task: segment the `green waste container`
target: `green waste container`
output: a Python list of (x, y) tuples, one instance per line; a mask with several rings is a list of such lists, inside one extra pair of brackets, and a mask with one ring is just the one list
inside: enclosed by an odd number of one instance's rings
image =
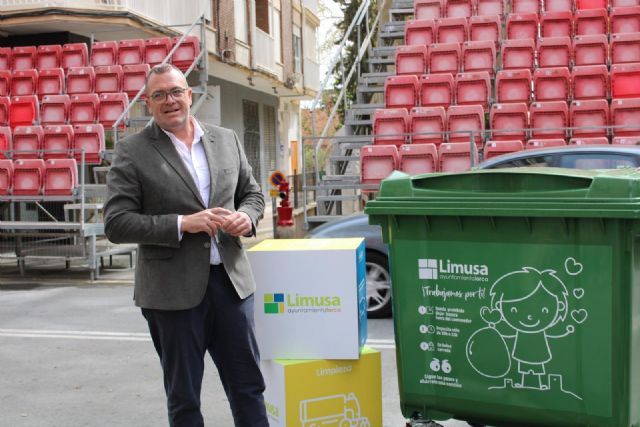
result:
[(453, 418), (496, 426), (640, 426), (640, 212), (640, 173), (633, 170), (585, 171), (545, 168), (521, 168), (413, 176), (397, 172), (382, 182), (378, 197), (366, 205), (370, 223), (382, 225), (383, 237), (389, 246), (399, 387), (402, 410), (405, 417), (441, 420)]

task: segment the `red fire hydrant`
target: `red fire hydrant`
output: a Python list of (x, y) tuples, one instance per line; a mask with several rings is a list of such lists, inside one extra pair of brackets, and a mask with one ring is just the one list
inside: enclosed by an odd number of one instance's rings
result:
[(280, 204), (277, 208), (278, 215), (278, 219), (277, 226), (293, 226), (293, 221), (292, 217), (293, 213), (293, 209), (290, 205), (289, 200), (289, 184), (285, 179), (278, 184), (279, 195), (281, 199)]

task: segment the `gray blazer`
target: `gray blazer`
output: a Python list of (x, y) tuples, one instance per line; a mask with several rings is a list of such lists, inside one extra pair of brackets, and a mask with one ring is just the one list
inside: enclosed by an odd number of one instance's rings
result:
[[(135, 276), (134, 300), (137, 306), (154, 309), (181, 310), (197, 306), (203, 298), (207, 287), (210, 265), (210, 237), (205, 233), (184, 233), (181, 241), (178, 234), (177, 216), (195, 213), (209, 207), (217, 207), (246, 212), (253, 222), (253, 235), (264, 210), (264, 199), (236, 134), (231, 130), (220, 127), (200, 124), (205, 133), (202, 139), (209, 165), (211, 180), (210, 200), (203, 201), (191, 176), (167, 135), (155, 123), (136, 134), (128, 137), (116, 145), (115, 157), (107, 178), (108, 195), (105, 205), (105, 233), (113, 243), (137, 243), (139, 248)], [(219, 250), (225, 268), (240, 298), (244, 299), (255, 291), (255, 284), (247, 257), (238, 238), (220, 231), (217, 236)]]

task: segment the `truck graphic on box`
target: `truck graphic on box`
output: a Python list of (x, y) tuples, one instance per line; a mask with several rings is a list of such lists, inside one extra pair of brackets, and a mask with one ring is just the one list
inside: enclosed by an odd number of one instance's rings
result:
[(370, 427), (370, 423), (367, 417), (361, 416), (359, 402), (354, 393), (349, 393), (304, 400), (300, 402), (300, 420), (303, 427), (323, 427), (327, 426), (346, 427)]

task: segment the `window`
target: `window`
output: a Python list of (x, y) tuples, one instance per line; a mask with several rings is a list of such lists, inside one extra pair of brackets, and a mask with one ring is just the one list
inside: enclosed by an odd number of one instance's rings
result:
[(281, 12), (273, 7), (271, 8), (273, 15), (273, 33), (271, 34), (274, 40), (274, 55), (276, 62), (280, 63), (282, 62), (281, 35)]
[(234, 2), (234, 13), (235, 35), (236, 39), (245, 43), (248, 43), (248, 31), (247, 20), (248, 22), (246, 4), (245, 2)]
[(300, 27), (293, 25), (293, 64), (294, 72), (300, 74), (302, 73), (302, 44), (301, 37), (300, 33), (301, 33)]
[(260, 29), (264, 32), (268, 34), (270, 33), (269, 16), (269, 0), (255, 0), (256, 25)]

